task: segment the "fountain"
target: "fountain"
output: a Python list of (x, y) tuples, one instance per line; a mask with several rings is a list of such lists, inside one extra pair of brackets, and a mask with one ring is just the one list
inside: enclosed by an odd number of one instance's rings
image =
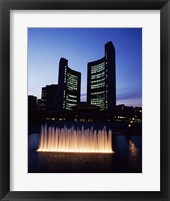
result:
[(40, 138), (39, 147), (37, 150), (39, 152), (61, 152), (92, 153), (115, 153), (112, 149), (112, 132), (110, 129), (107, 133), (106, 127), (99, 131), (93, 130), (92, 126), (91, 129), (85, 129), (82, 125), (81, 129), (68, 128), (65, 125), (62, 129), (51, 127), (47, 128), (47, 125), (43, 126), (42, 124), (41, 130), (41, 134)]

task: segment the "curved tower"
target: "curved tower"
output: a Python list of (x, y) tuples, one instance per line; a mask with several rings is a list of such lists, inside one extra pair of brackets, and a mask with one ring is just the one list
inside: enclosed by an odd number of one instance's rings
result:
[(80, 103), (80, 91), (81, 73), (76, 71), (75, 71), (68, 67), (68, 60), (64, 59), (66, 58), (61, 58), (59, 64), (59, 73), (58, 84), (59, 88), (58, 101), (59, 111), (63, 111), (64, 110), (68, 111), (72, 111), (72, 107), (75, 106)]
[(112, 43), (113, 42), (109, 42), (105, 44), (105, 53), (104, 57), (96, 61), (90, 62), (88, 64), (87, 86), (87, 102), (92, 105), (98, 106), (100, 109), (100, 111), (104, 111), (113, 114), (116, 108), (116, 79), (115, 58), (115, 49)]

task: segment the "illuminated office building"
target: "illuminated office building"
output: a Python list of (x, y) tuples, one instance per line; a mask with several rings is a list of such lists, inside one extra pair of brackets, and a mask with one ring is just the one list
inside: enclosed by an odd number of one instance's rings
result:
[(53, 112), (51, 111), (56, 112), (57, 110), (57, 106), (58, 90), (58, 85), (53, 84), (51, 85), (47, 85), (44, 87), (42, 87), (42, 89), (41, 100), (39, 100), (38, 105), (40, 110), (43, 110), (49, 112)]
[(116, 80), (115, 59), (115, 49), (112, 43), (113, 42), (109, 42), (105, 44), (105, 53), (104, 57), (98, 60), (91, 62), (88, 63), (87, 87), (87, 102), (92, 105), (94, 105), (100, 108), (100, 111), (106, 111), (104, 112), (114, 113), (116, 108)]
[(72, 111), (73, 107), (80, 103), (80, 91), (81, 73), (76, 71), (75, 71), (68, 67), (68, 60), (64, 59), (66, 58), (61, 58), (59, 64), (59, 80), (58, 78), (59, 92), (58, 90), (59, 96), (58, 102), (59, 110), (60, 112), (64, 110), (67, 111)]

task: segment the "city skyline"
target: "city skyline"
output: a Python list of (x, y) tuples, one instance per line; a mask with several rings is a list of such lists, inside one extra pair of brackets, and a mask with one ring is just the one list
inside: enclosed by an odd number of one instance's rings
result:
[(123, 104), (131, 106), (142, 106), (142, 29), (138, 28), (90, 28), (29, 28), (28, 33), (28, 94), (36, 96), (38, 99), (41, 98), (41, 88), (47, 85), (58, 84), (58, 77), (59, 59), (63, 57), (68, 59), (68, 65), (73, 69), (81, 72), (82, 76), (81, 89), (81, 101), (86, 101), (87, 91), (87, 63), (102, 57), (104, 53), (104, 44), (111, 40), (115, 46), (116, 52), (116, 92), (117, 90), (116, 99), (117, 99), (116, 104)]

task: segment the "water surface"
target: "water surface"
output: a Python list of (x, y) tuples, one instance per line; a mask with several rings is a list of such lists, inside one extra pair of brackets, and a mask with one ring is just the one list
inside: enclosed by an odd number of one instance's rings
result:
[(112, 139), (113, 149), (115, 152), (114, 154), (80, 153), (71, 153), (37, 152), (39, 141), (40, 133), (34, 133), (28, 136), (28, 172), (31, 173), (142, 173), (142, 136), (133, 134), (134, 135), (120, 134), (113, 134)]

